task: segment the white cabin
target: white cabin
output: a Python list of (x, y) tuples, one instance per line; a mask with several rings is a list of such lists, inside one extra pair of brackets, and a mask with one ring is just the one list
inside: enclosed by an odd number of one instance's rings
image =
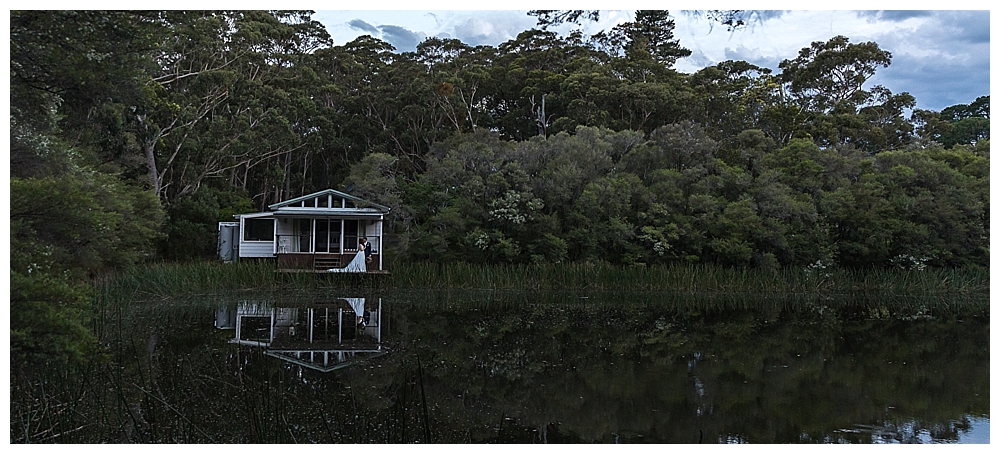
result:
[(243, 214), (234, 216), (239, 222), (220, 222), (219, 254), (225, 260), (235, 260), (247, 258), (276, 258), (280, 269), (292, 270), (341, 271), (354, 259), (358, 250), (359, 238), (366, 237), (371, 247), (371, 260), (367, 265), (366, 272), (384, 271), (382, 248), (384, 243), (383, 220), (390, 209), (332, 189), (322, 191), (270, 205), (267, 212)]

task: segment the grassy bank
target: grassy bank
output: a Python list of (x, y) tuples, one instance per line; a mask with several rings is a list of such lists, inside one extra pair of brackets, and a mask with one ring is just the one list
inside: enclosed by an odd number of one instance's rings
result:
[(204, 294), (223, 294), (245, 291), (277, 291), (362, 288), (411, 289), (576, 290), (611, 291), (650, 291), (732, 293), (869, 294), (911, 295), (958, 294), (989, 295), (989, 273), (987, 269), (930, 269), (915, 271), (897, 269), (837, 270), (782, 269), (778, 270), (732, 269), (708, 265), (691, 265), (636, 267), (580, 263), (528, 265), (398, 264), (392, 267), (390, 276), (292, 274), (276, 272), (274, 262), (248, 262), (233, 264), (204, 262), (183, 264), (155, 264), (130, 268), (98, 280), (97, 290), (107, 296), (138, 297), (165, 297)]

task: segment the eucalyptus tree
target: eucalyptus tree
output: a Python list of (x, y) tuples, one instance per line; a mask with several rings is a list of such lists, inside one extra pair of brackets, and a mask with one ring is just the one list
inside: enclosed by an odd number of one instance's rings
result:
[(779, 65), (782, 71), (780, 77), (789, 95), (799, 107), (800, 117), (805, 117), (800, 130), (809, 134), (822, 146), (832, 146), (850, 143), (871, 153), (884, 149), (905, 146), (911, 137), (913, 126), (902, 115), (903, 111), (914, 107), (915, 99), (907, 93), (894, 94), (883, 86), (876, 86), (867, 91), (863, 86), (879, 67), (889, 67), (892, 53), (881, 49), (876, 42), (852, 44), (847, 37), (837, 36), (825, 42), (813, 42), (810, 47), (802, 48), (795, 59), (783, 60)]
[[(528, 16), (537, 16), (537, 26), (546, 29), (551, 26), (557, 26), (570, 23), (579, 24), (584, 21), (599, 21), (601, 16), (601, 10), (530, 10)], [(709, 20), (726, 26), (729, 31), (737, 30), (747, 25), (747, 21), (751, 20), (755, 16), (759, 16), (759, 11), (753, 10), (695, 10), (696, 13), (703, 14)]]
[(484, 108), (486, 98), (492, 95), (489, 89), (494, 82), (489, 68), (495, 56), (496, 49), (490, 46), (481, 46), (473, 47), (454, 39), (444, 39), (431, 37), (418, 44), (413, 58), (425, 65), (427, 74), (434, 89), (436, 105), (440, 117), (434, 126), (442, 127), (441, 123), (446, 122), (448, 128), (458, 132), (475, 132), (479, 126), (489, 127), (490, 121)]
[(615, 169), (615, 160), (620, 159), (622, 152), (616, 148), (612, 138), (619, 134), (607, 129), (584, 127), (578, 127), (574, 133), (562, 132), (545, 139), (540, 138), (518, 144), (516, 151), (520, 155), (523, 168), (531, 177), (529, 183), (533, 192), (544, 199), (547, 211), (565, 210), (581, 196), (583, 190), (589, 183), (608, 175)]
[[(692, 120), (702, 124), (708, 134), (721, 145), (728, 154), (734, 153), (738, 142), (737, 137), (745, 130), (764, 130), (771, 139), (779, 141), (788, 136), (790, 130), (793, 126), (776, 120), (780, 117), (780, 113), (786, 105), (781, 92), (780, 81), (767, 69), (742, 61), (729, 60), (703, 69), (691, 75), (687, 82), (694, 92), (691, 105), (687, 112)], [(725, 156), (732, 163), (733, 156)]]
[(369, 153), (376, 152), (388, 153), (377, 122), (371, 119), (379, 111), (371, 105), (377, 97), (372, 92), (393, 58), (392, 45), (364, 35), (344, 45), (318, 49), (313, 54), (313, 67), (319, 79), (314, 98), (319, 107), (324, 125), (319, 129), (322, 139), (319, 156), (323, 167), (317, 171), (323, 175), (323, 180), (333, 182), (344, 178), (352, 165)]
[(331, 145), (325, 153), (338, 155), (333, 162), (345, 169), (368, 153), (385, 153), (399, 158), (401, 167), (407, 175), (415, 175), (422, 167), (422, 158), (433, 142), (452, 132), (440, 107), (441, 99), (431, 75), (416, 53), (396, 54), (392, 45), (365, 34), (345, 45), (317, 51), (317, 69), (324, 81), (320, 98), (325, 108), (336, 121), (331, 120), (332, 133), (325, 133), (325, 143)]
[(606, 66), (591, 62), (566, 75), (560, 84), (561, 99), (565, 102), (565, 109), (562, 116), (555, 118), (548, 132), (573, 132), (577, 126), (600, 127), (610, 127), (613, 120), (613, 93), (620, 83), (618, 79), (612, 75)]
[(940, 113), (935, 111), (923, 109), (914, 109), (911, 114), (910, 121), (914, 127), (915, 142), (917, 146), (923, 147), (930, 146), (933, 142), (940, 143), (943, 136), (951, 131), (952, 126), (951, 122), (942, 119)]
[(581, 35), (577, 34), (561, 37), (552, 31), (528, 30), (521, 33), (514, 39), (499, 45), (492, 65), (493, 95), (486, 100), (486, 108), (495, 128), (505, 137), (515, 140), (523, 140), (535, 135), (546, 136), (556, 131), (551, 130), (556, 120), (566, 115), (566, 106), (570, 102), (562, 92), (561, 85), (577, 66), (586, 65), (596, 57), (592, 49), (583, 42)]
[(788, 84), (789, 94), (795, 98), (804, 109), (813, 112), (827, 112), (844, 102), (856, 105), (866, 102), (871, 95), (862, 87), (879, 67), (888, 67), (891, 61), (891, 53), (882, 49), (874, 42), (851, 44), (846, 36), (837, 36), (825, 42), (817, 41), (800, 50), (796, 59), (784, 60), (779, 64), (781, 81)]
[(862, 107), (858, 112), (865, 122), (865, 127), (858, 135), (858, 148), (871, 151), (901, 149), (908, 145), (913, 137), (914, 125), (903, 116), (904, 110), (912, 110), (916, 104), (915, 98), (907, 92), (896, 94), (881, 86), (872, 87), (872, 99), (869, 105)]
[(285, 162), (263, 176), (265, 188), (248, 188), (261, 203), (278, 198), (288, 191), (289, 153), (304, 147), (301, 131), (308, 129), (290, 108), (297, 105), (282, 79), (300, 77), (301, 56), (323, 45), (329, 39), (320, 24), (308, 18), (309, 12), (277, 13), (243, 11), (203, 13), (189, 12), (164, 13), (163, 19), (174, 39), (165, 42), (159, 59), (160, 70), (150, 76), (149, 89), (156, 96), (151, 104), (137, 109), (138, 134), (154, 192), (168, 200), (194, 193), (208, 179), (225, 177), (246, 187), (254, 168), (281, 156)]
[(959, 121), (966, 118), (977, 117), (990, 118), (990, 95), (977, 97), (971, 104), (957, 104), (944, 108), (940, 113), (943, 118), (948, 121)]
[(989, 96), (980, 96), (970, 105), (960, 104), (947, 107), (939, 112), (921, 109), (914, 109), (910, 119), (914, 127), (914, 134), (923, 146), (929, 146), (929, 142), (938, 142), (949, 148), (957, 144), (974, 145), (979, 142), (989, 138)]
[(990, 119), (982, 117), (970, 117), (958, 121), (952, 124), (951, 130), (942, 137), (942, 143), (946, 146), (953, 146), (957, 144), (971, 145), (975, 145), (981, 142), (987, 142), (990, 137)]
[(990, 96), (980, 96), (970, 105), (960, 104), (947, 107), (940, 112), (940, 118), (949, 122), (950, 126), (949, 130), (941, 135), (941, 142), (947, 147), (951, 147), (956, 144), (969, 144), (974, 145), (978, 142), (989, 139), (990, 118), (989, 109)]

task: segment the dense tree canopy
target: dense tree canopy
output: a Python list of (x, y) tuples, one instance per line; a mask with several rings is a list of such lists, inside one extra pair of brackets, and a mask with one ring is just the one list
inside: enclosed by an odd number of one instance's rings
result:
[[(708, 262), (737, 266), (986, 266), (989, 254), (989, 95), (938, 112), (916, 109), (913, 96), (866, 84), (875, 71), (891, 64), (891, 55), (873, 42), (853, 43), (844, 35), (814, 44), (781, 63), (779, 74), (743, 61), (727, 61), (688, 75), (672, 69), (677, 59), (691, 54), (673, 34), (674, 25), (667, 11), (637, 11), (634, 20), (594, 36), (531, 29), (498, 46), (470, 46), (455, 40), (431, 37), (406, 54), (369, 35), (335, 46), (310, 11), (11, 11), (11, 193), (12, 305), (43, 305), (72, 313), (87, 296), (79, 283), (108, 269), (148, 259), (206, 257), (214, 252), (218, 220), (332, 186), (392, 207), (388, 249), (395, 259), (486, 262), (597, 261), (637, 265)], [(583, 12), (534, 12), (552, 20), (579, 20)], [(25, 331), (14, 345), (28, 351), (35, 334)]]

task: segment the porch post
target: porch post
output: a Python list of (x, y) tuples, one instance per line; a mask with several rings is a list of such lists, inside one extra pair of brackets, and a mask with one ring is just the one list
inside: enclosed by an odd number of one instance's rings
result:
[(379, 270), (384, 270), (383, 264), (384, 248), (385, 248), (383, 234), (383, 223), (384, 215), (380, 215), (378, 227), (379, 249)]
[(316, 248), (316, 231), (317, 233), (316, 224), (316, 220), (314, 217), (311, 221), (311, 236), (310, 234), (311, 239), (310, 252), (315, 254)]
[(340, 246), (340, 254), (343, 254), (344, 252), (344, 219), (340, 219), (340, 238), (339, 242)]

